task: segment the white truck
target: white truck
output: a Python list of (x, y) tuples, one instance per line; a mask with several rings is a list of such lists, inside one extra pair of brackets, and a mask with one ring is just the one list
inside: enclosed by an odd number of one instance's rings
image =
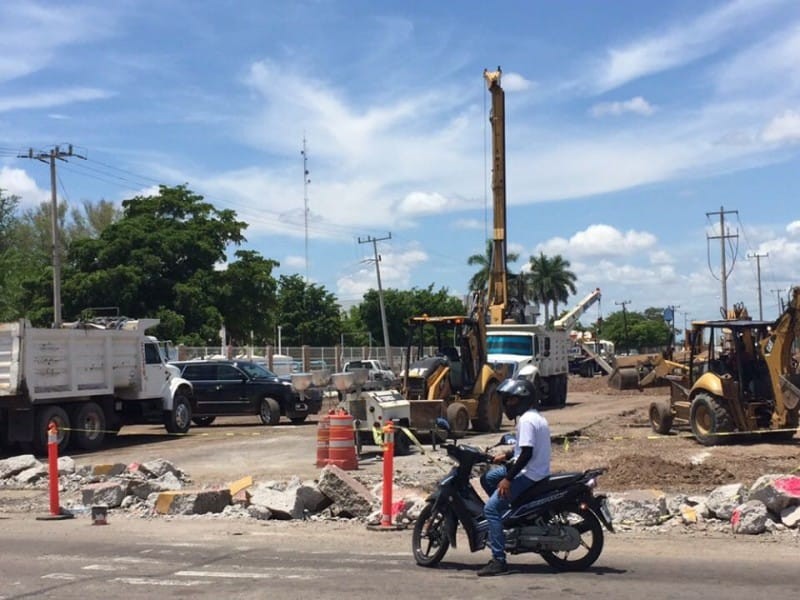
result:
[(190, 427), (192, 411), (192, 387), (188, 381), (179, 377), (177, 368), (166, 363), (155, 338), (145, 335), (145, 331), (159, 323), (158, 319), (131, 319), (119, 318), (67, 324), (57, 329), (33, 328), (28, 320), (0, 324), (0, 446), (17, 442), (31, 446), (36, 453), (44, 454), (47, 449), (49, 425), (53, 422), (57, 426), (59, 451), (71, 446), (93, 451), (101, 446), (106, 436), (114, 435), (126, 424), (160, 422), (171, 433), (185, 433)]
[(602, 297), (599, 287), (586, 296), (572, 309), (562, 317), (554, 322), (554, 329), (548, 329), (541, 325), (517, 324), (516, 323), (487, 325), (487, 362), (492, 364), (508, 365), (509, 377), (526, 379), (534, 383), (540, 393), (542, 406), (564, 406), (566, 402), (570, 352), (573, 345), (569, 332), (586, 310)]
[(365, 369), (367, 372), (367, 380), (363, 387), (366, 389), (386, 389), (392, 387), (396, 382), (397, 378), (392, 370), (378, 359), (362, 359), (346, 362), (343, 368), (344, 372), (352, 371), (356, 369)]

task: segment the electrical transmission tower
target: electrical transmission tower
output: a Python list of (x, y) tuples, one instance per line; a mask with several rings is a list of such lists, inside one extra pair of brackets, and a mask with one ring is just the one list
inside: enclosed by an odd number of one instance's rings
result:
[(763, 320), (762, 292), (761, 283), (761, 274), (760, 259), (764, 258), (769, 256), (769, 253), (763, 254), (755, 253), (746, 257), (749, 259), (755, 258), (757, 263), (757, 284), (758, 296), (759, 316), (759, 320)]
[[(729, 239), (738, 239), (738, 232), (735, 234), (731, 234), (725, 230), (725, 214), (738, 214), (738, 211), (725, 211), (722, 206), (719, 211), (706, 213), (707, 218), (713, 215), (719, 215), (720, 219), (720, 235), (716, 236), (707, 235), (707, 243), (713, 239), (719, 239), (721, 247), (721, 262), (720, 279), (722, 286), (722, 313), (724, 318), (727, 314), (727, 280), (734, 267), (737, 252), (734, 249), (733, 260), (729, 271), (726, 266), (726, 247), (725, 242)], [(710, 252), (708, 255), (709, 267), (713, 274), (713, 270), (710, 265)]]
[(53, 326), (57, 328), (62, 325), (61, 296), (61, 268), (60, 243), (58, 221), (58, 215), (56, 160), (61, 160), (66, 162), (67, 158), (74, 157), (85, 159), (86, 157), (75, 153), (72, 145), (68, 144), (67, 150), (62, 150), (58, 145), (45, 152), (38, 152), (29, 147), (28, 154), (18, 154), (18, 158), (34, 159), (50, 164), (51, 195), (51, 232), (53, 275), (53, 303), (54, 313)]

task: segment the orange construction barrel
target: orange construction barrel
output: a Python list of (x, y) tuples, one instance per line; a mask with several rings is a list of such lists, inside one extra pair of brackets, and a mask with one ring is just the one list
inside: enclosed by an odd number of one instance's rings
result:
[(356, 451), (352, 415), (342, 412), (338, 412), (330, 415), (329, 443), (328, 464), (333, 464), (345, 470), (353, 470), (358, 469), (358, 460)]
[(325, 467), (329, 462), (330, 421), (330, 415), (326, 414), (318, 421), (317, 440), (317, 450), (316, 467)]

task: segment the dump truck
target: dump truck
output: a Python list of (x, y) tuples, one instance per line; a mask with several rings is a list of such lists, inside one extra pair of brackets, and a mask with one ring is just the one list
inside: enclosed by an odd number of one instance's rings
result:
[(96, 319), (64, 324), (58, 328), (34, 328), (27, 319), (0, 324), (0, 445), (19, 443), (29, 446), (39, 455), (47, 452), (49, 425), (55, 424), (58, 432), (57, 441), (60, 452), (72, 446), (84, 450), (95, 450), (101, 447), (106, 437), (115, 435), (126, 424), (160, 422), (171, 433), (184, 433), (190, 428), (192, 385), (179, 376), (177, 368), (166, 363), (156, 339), (144, 332), (160, 323), (158, 319), (129, 319), (121, 317)]
[(798, 428), (798, 413), (800, 409), (800, 376), (794, 356), (800, 346), (800, 287), (794, 287), (789, 304), (776, 321), (752, 320), (741, 310), (736, 318), (693, 322), (690, 337), (690, 354), (688, 362), (680, 371), (665, 375), (671, 386), (670, 399), (652, 402), (649, 411), (651, 426), (656, 433), (666, 434), (676, 425), (688, 426), (699, 443), (707, 446), (755, 439), (784, 441), (793, 438)]

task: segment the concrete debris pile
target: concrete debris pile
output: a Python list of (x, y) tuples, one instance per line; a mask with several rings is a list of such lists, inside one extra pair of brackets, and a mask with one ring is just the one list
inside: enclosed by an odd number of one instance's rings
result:
[[(162, 515), (200, 515), (211, 514), (234, 518), (273, 519), (361, 519), (374, 524), (380, 520), (382, 489), (381, 484), (370, 488), (347, 472), (334, 465), (327, 466), (321, 470), (319, 481), (302, 481), (296, 477), (287, 482), (271, 481), (255, 483), (251, 477), (246, 477), (224, 486), (194, 488), (188, 475), (166, 460), (160, 459), (144, 463), (99, 465), (77, 468), (71, 457), (61, 457), (58, 464), (61, 505), (63, 510), (79, 515), (88, 515), (94, 506), (125, 510), (125, 515), (147, 517)], [(47, 490), (49, 469), (32, 455), (23, 455), (0, 460), (0, 489)], [(397, 523), (414, 521), (424, 503), (423, 492), (394, 485), (392, 510)], [(18, 507), (26, 511), (41, 509), (47, 498), (43, 493), (28, 500), (28, 506)]]
[(717, 487), (707, 496), (667, 495), (657, 490), (637, 490), (609, 494), (609, 505), (614, 521), (615, 527), (621, 530), (633, 528), (679, 528), (688, 527), (698, 530), (726, 532), (751, 535), (789, 531), (800, 534), (800, 475), (768, 474), (760, 477), (749, 487), (737, 482)]
[[(160, 459), (143, 463), (83, 466), (77, 469), (71, 457), (60, 457), (58, 465), (62, 509), (78, 515), (88, 515), (94, 506), (105, 506), (129, 517), (153, 518), (162, 515), (213, 515), (222, 517), (263, 520), (276, 519), (359, 519), (371, 524), (380, 522), (382, 482), (373, 475), (351, 473), (331, 464), (322, 469), (318, 480), (299, 480), (254, 482), (252, 477), (246, 477), (223, 486), (195, 488), (187, 474), (166, 460)], [(719, 486), (707, 495), (668, 495), (658, 490), (638, 490), (608, 493), (609, 505), (617, 530), (674, 530), (728, 532), (736, 534), (788, 533), (800, 536), (800, 475), (769, 474), (762, 476), (749, 487), (736, 483)], [(30, 490), (38, 493), (26, 500), (27, 504), (14, 507), (4, 502), (0, 510), (44, 511), (47, 504), (48, 467), (30, 454), (0, 460), (0, 489)], [(419, 472), (415, 478), (403, 473), (395, 473), (392, 510), (394, 524), (409, 524), (417, 518), (435, 481)]]

